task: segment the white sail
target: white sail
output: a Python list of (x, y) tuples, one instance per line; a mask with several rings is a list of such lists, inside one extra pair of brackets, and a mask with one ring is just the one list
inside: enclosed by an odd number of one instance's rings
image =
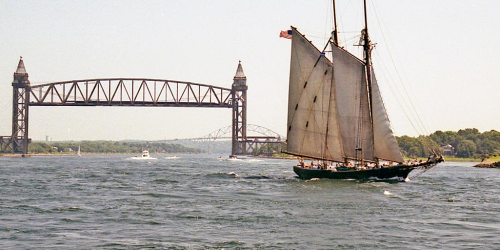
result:
[(288, 113), (287, 152), (294, 154), (337, 161), (343, 161), (343, 155), (340, 138), (339, 127), (337, 120), (337, 110), (335, 101), (330, 97), (336, 90), (331, 88), (332, 84), (332, 66), (330, 61), (323, 55), (304, 37), (297, 31), (293, 28), (292, 35), (292, 49), (290, 74)]
[(376, 158), (398, 162), (402, 162), (404, 161), (396, 140), (393, 134), (383, 101), (380, 92), (375, 76), (373, 68), (372, 69), (372, 90), (373, 98), (372, 102), (373, 110), (373, 116), (374, 136), (375, 144), (374, 154)]
[(287, 151), (293, 154), (337, 161), (342, 161), (346, 158), (373, 161), (379, 159), (404, 162), (392, 131), (375, 76), (372, 70), (372, 104), (370, 105), (367, 82), (366, 67), (365, 63), (343, 49), (333, 45), (331, 62), (299, 32), (293, 29), (292, 36), (292, 50), (289, 93)]
[[(336, 100), (338, 111), (338, 118), (345, 157), (373, 161), (373, 147), (369, 105), (367, 90), (367, 83), (365, 69), (365, 64), (351, 54), (336, 46), (332, 46), (332, 56), (334, 72), (334, 82), (336, 90)], [(362, 148), (361, 155), (356, 155), (356, 149)]]

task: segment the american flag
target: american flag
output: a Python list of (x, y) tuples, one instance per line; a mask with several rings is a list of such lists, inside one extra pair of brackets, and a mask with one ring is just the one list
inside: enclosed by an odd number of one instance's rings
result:
[(288, 30), (286, 31), (281, 31), (280, 33), (280, 37), (286, 38), (287, 39), (291, 39), (292, 37), (292, 30)]

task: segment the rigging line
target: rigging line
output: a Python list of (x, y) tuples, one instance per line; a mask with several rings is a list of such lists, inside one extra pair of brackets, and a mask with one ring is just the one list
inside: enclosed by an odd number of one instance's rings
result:
[(430, 142), (427, 142), (425, 137), (421, 136), (420, 135), (417, 139), (418, 142), (422, 144), (422, 146), (426, 147), (427, 149), (431, 150), (431, 152), (436, 148), (431, 147), (430, 143), (429, 145)]
[[(317, 131), (320, 131), (320, 125), (317, 120), (315, 115), (314, 106), (314, 104), (317, 102), (312, 102), (309, 106), (309, 115), (307, 119), (309, 121), (312, 115), (314, 119), (314, 125)], [(315, 96), (317, 97), (320, 91), (324, 84), (322, 83), (325, 81), (321, 81), (315, 92)], [(323, 113), (323, 106), (321, 106), (321, 113)], [(303, 138), (306, 137), (306, 133), (304, 133)], [(308, 79), (308, 82), (312, 74), (312, 71), (311, 74)], [(321, 142), (322, 147), (323, 147), (324, 143)], [(321, 151), (323, 151), (323, 148), (321, 148)], [(316, 68), (313, 69), (313, 70), (314, 71)], [(324, 75), (323, 78), (324, 80)], [(303, 91), (302, 93), (304, 93)], [(323, 139), (322, 137), (321, 139)], [(321, 98), (322, 100), (322, 97)]]
[[(346, 43), (346, 47), (352, 47), (356, 46), (357, 42), (356, 40), (353, 40), (348, 43)], [(359, 54), (359, 49), (357, 53)]]
[[(381, 23), (377, 13), (377, 11), (375, 11), (375, 15), (379, 24), (380, 30), (382, 34), (384, 40), (392, 62), (392, 64), (397, 74), (401, 84), (403, 87), (404, 93), (406, 94), (406, 98), (403, 99), (406, 105), (408, 105), (408, 109), (411, 115), (415, 120), (424, 133), (427, 133), (427, 130), (425, 126), (422, 122), (418, 113), (417, 110), (413, 104), (412, 99), (408, 93), (399, 73), (398, 68), (397, 70), (390, 48), (389, 50), (388, 42), (383, 31)], [(398, 87), (395, 85), (401, 96), (402, 94)], [(407, 98), (410, 103), (411, 104), (409, 106), (406, 100)], [(412, 110), (411, 108), (410, 110), (410, 106), (414, 109)], [(374, 8), (375, 10), (375, 7), (373, 3)]]
[[(405, 96), (403, 95), (395, 82), (386, 65), (379, 55), (378, 51), (376, 51), (376, 55), (377, 55), (379, 59), (378, 60), (380, 63), (384, 68), (385, 69), (387, 74), (385, 75), (389, 77), (391, 83), (393, 84), (399, 95), (397, 95), (398, 98), (402, 98), (403, 102), (406, 106), (405, 106), (408, 110), (409, 113), (414, 120), (416, 122), (417, 122), (417, 118), (416, 120), (414, 113), (411, 112), (411, 109), (406, 100)], [(421, 124), (417, 123), (416, 124), (417, 126), (420, 130), (416, 129), (414, 130), (420, 135), (424, 133), (425, 133), (425, 129), (423, 128), (422, 128)], [(411, 120), (410, 118), (407, 119)]]
[[(351, 5), (354, 6), (356, 2), (357, 4), (358, 3), (358, 5), (352, 8), (359, 11), (356, 12), (356, 18), (353, 20), (356, 20), (355, 27), (357, 26), (357, 23), (359, 19), (359, 15), (360, 11), (359, 12), (360, 6), (359, 2), (358, 2), (355, 1), (354, 4), (351, 0), (349, 0), (345, 6), (344, 11), (339, 13), (339, 19), (340, 25), (342, 28), (343, 31), (345, 29), (344, 24), (344, 22), (342, 22), (342, 17), (347, 14), (347, 10)], [(345, 32), (340, 32), (342, 33), (344, 37), (343, 38), (344, 42), (346, 40), (345, 36)], [(357, 33), (359, 33), (359, 31), (354, 32)]]
[[(325, 31), (321, 30), (322, 31), (318, 31), (318, 29), (310, 29), (306, 27), (307, 28), (302, 28), (300, 29), (302, 34), (303, 34), (305, 37), (307, 33), (307, 37), (323, 38), (326, 40), (330, 39), (329, 38), (329, 34), (330, 34), (329, 32), (325, 38)], [(326, 32), (328, 32), (327, 30)]]
[[(308, 82), (311, 77), (313, 73), (316, 68), (317, 67), (314, 67), (307, 78)], [(304, 92), (305, 91), (301, 91), (299, 97), (298, 96), (298, 100), (299, 102), (302, 97)], [(302, 140), (301, 146), (305, 144), (303, 143), (305, 139), (305, 132), (304, 135), (301, 140)], [(292, 121), (291, 123), (293, 123), (295, 116), (295, 111), (291, 120)], [(300, 67), (300, 60), (298, 61), (299, 65), (299, 69), (302, 70), (302, 67)], [(309, 110), (311, 110), (311, 106), (309, 106)], [(321, 54), (320, 57), (318, 60), (318, 62), (321, 58)], [(287, 135), (288, 133), (288, 127), (287, 129)], [(312, 113), (308, 114), (311, 115), (311, 114)], [(288, 125), (291, 126), (290, 124)], [(306, 39), (305, 37), (304, 39)], [(309, 121), (309, 118), (308, 119)]]
[(348, 45), (354, 45), (358, 40), (359, 42), (359, 39), (360, 35), (354, 35), (356, 36), (352, 36), (346, 39), (345, 41), (346, 45), (347, 43), (351, 43)]
[(335, 71), (335, 67), (333, 54), (334, 46), (338, 48), (338, 44), (334, 45), (333, 43), (330, 43), (332, 52), (331, 54), (332, 58), (332, 66), (330, 86), (330, 93), (328, 107), (328, 111), (326, 133), (326, 150), (329, 151), (330, 149), (327, 143), (328, 143), (328, 133), (330, 125), (330, 111), (332, 108), (332, 101), (335, 108), (335, 114), (334, 114), (336, 126), (336, 130), (340, 138), (338, 140), (338, 146), (337, 146), (340, 150), (340, 154), (343, 159), (344, 159), (345, 154), (343, 142), (341, 138), (341, 134), (340, 125), (338, 121), (339, 119), (337, 100), (336, 98), (331, 98), (337, 96), (336, 90)]
[[(361, 80), (361, 83), (359, 87), (359, 91), (356, 91), (356, 98), (359, 97), (359, 107), (357, 117), (357, 128), (356, 141), (355, 154), (357, 159), (362, 159), (364, 155), (363, 156), (364, 153), (362, 149), (363, 148), (362, 140), (363, 136), (363, 118), (364, 120), (363, 111), (363, 106), (361, 94), (361, 89), (363, 88), (363, 84)], [(361, 157), (358, 155), (361, 154)], [(357, 149), (361, 149), (362, 150), (359, 150)]]
[[(342, 31), (344, 28), (344, 23), (342, 21), (343, 19), (342, 18), (345, 14), (347, 10), (347, 8), (345, 8), (344, 11), (339, 13), (339, 17), (338, 22), (339, 20), (340, 26), (342, 27)], [(351, 4), (351, 0), (349, 0), (346, 6), (347, 7)], [(342, 35), (344, 36), (343, 39), (345, 42), (345, 34)]]
[(349, 34), (358, 33), (360, 32), (358, 31), (339, 31), (339, 33)]
[[(399, 90), (394, 82), (391, 75), (389, 74), (386, 65), (382, 62), (384, 61), (380, 61), (380, 65), (382, 65), (381, 72), (384, 76), (385, 79), (388, 79), (390, 84), (387, 85), (393, 95), (399, 106), (403, 112), (406, 118), (410, 123), (412, 127), (417, 133), (419, 135), (423, 134), (422, 133), (421, 129), (419, 129), (419, 127), (415, 125), (414, 121), (415, 120), (410, 117), (409, 112), (409, 108), (408, 106), (403, 104), (404, 97), (403, 97), (395, 91), (399, 92)], [(402, 98), (403, 100), (400, 99)]]
[[(416, 106), (416, 111), (422, 121), (424, 128), (426, 128), (427, 135), (428, 133), (429, 135), (430, 127), (425, 115), (423, 115), (423, 111), (420, 104), (419, 100), (414, 93), (416, 93), (415, 92), (412, 87), (412, 85), (408, 85), (411, 94), (413, 94), (411, 99), (409, 100), (415, 100)], [(394, 58), (398, 61), (398, 65), (402, 65), (400, 61), (399, 62), (399, 57), (397, 52), (395, 49), (396, 58)], [(404, 68), (400, 69), (403, 71), (403, 77), (407, 79), (407, 78), (404, 73)], [(405, 82), (408, 82), (406, 79)], [(401, 80), (402, 82), (404, 81), (402, 80)]]
[[(330, 22), (333, 18), (331, 17), (335, 14), (333, 12), (329, 12), (332, 10), (333, 6), (333, 2), (329, 1), (327, 2), (331, 3), (328, 8), (326, 8), (327, 13), (325, 23), (324, 35), (323, 39), (327, 40), (327, 36), (328, 34), (328, 37), (331, 37), (331, 33), (327, 34), (327, 32), (330, 30), (333, 30), (334, 28), (329, 29), (331, 28), (329, 27), (333, 27), (333, 23), (330, 23)], [(327, 25), (331, 24), (330, 25), (330, 26)]]
[[(363, 84), (361, 80), (360, 85), (353, 85), (355, 95), (354, 98), (355, 101), (352, 104), (354, 108), (355, 112), (356, 122), (356, 128), (354, 128), (354, 153), (353, 155), (355, 156), (356, 160), (360, 160), (363, 156), (359, 157), (360, 152), (359, 152), (358, 148), (362, 148), (362, 139), (363, 117), (362, 106), (361, 89)], [(363, 153), (362, 151), (361, 154)]]
[(428, 132), (426, 128), (425, 129), (425, 125), (419, 115), (417, 110), (414, 105), (412, 99), (408, 93), (406, 89), (405, 85), (399, 72), (397, 68), (393, 57), (388, 45), (387, 38), (386, 40), (385, 34), (382, 29), (382, 27), (376, 6), (375, 5), (374, 1), (371, 1), (373, 6), (376, 18), (380, 28), (380, 30), (391, 59), (395, 70), (400, 81), (412, 107), (414, 109), (419, 122), (421, 123), (424, 128), (424, 130), (428, 135)]
[[(394, 136), (394, 129), (390, 120), (389, 115), (385, 106), (386, 106), (383, 97), (382, 99), (382, 94), (380, 90), (380, 88), (378, 84), (378, 81), (376, 80), (376, 84), (378, 89), (378, 93), (380, 97), (381, 105), (383, 109), (385, 112), (385, 118), (387, 119), (389, 127), (392, 137), (396, 142), (396, 146), (398, 151), (401, 152), (399, 144), (398, 144), (396, 139)], [(373, 149), (374, 158), (376, 158), (375, 153), (375, 145)], [(373, 75), (375, 75), (375, 73), (376, 72), (372, 71)], [(376, 79), (376, 77), (374, 78)], [(373, 68), (372, 69), (373, 71)]]
[[(312, 105), (311, 103), (308, 110), (310, 111), (307, 120), (309, 121), (311, 120), (311, 116), (313, 116), (314, 120), (314, 124), (310, 124), (311, 126), (315, 126), (315, 130), (318, 131), (320, 131), (320, 125), (316, 118), (315, 113), (315, 111), (313, 110), (314, 102)], [(311, 134), (307, 135), (307, 133), (304, 133), (302, 138), (302, 142), (301, 145), (305, 145), (303, 142), (307, 136), (311, 137)], [(321, 146), (320, 150), (323, 151), (324, 149), (324, 145), (323, 141), (318, 141), (318, 142)], [(320, 85), (317, 90), (316, 93), (318, 93), (322, 86)], [(321, 140), (325, 140), (326, 139), (322, 137), (318, 138)], [(315, 139), (317, 139), (316, 136)], [(321, 109), (323, 108), (322, 106)], [(322, 111), (321, 113), (323, 113)]]
[[(386, 106), (384, 100), (383, 96), (382, 98), (382, 92), (381, 94), (380, 87), (378, 85), (378, 79), (377, 82), (377, 86), (378, 90), (381, 100), (381, 104), (384, 110), (385, 110), (385, 114), (386, 118), (389, 122), (389, 127), (391, 130), (393, 134), (394, 128), (392, 127), (392, 123), (390, 122), (390, 118), (387, 112), (387, 108), (384, 106)], [(382, 73), (383, 75), (383, 72)]]
[[(409, 100), (416, 100), (415, 102), (417, 107), (416, 110), (417, 113), (423, 121), (423, 125), (426, 130), (426, 134), (430, 134), (429, 131), (430, 131), (430, 127), (425, 115), (423, 114), (423, 110), (421, 107), (419, 100), (414, 93), (417, 93), (413, 90), (412, 85), (408, 85), (411, 94), (413, 94), (411, 99)], [(398, 65), (404, 65), (399, 61), (399, 57), (397, 51), (398, 50), (394, 50), (396, 57), (395, 59), (398, 61)], [(400, 68), (403, 72), (403, 77), (406, 79), (407, 79), (406, 75), (404, 72), (404, 68)], [(404, 80), (406, 81), (404, 82), (408, 82), (408, 80)], [(392, 42), (390, 39), (389, 42)]]
[[(406, 94), (409, 95), (409, 99), (422, 125), (426, 130), (426, 134), (429, 134), (429, 129), (430, 127), (426, 119), (426, 116), (423, 115), (423, 111), (420, 104), (419, 99), (415, 94), (417, 92), (413, 91), (412, 85), (408, 85), (411, 95), (410, 95), (406, 89), (406, 84), (403, 83), (407, 82), (407, 80), (403, 81), (403, 77), (407, 79), (403, 66), (400, 70), (401, 72), (402, 70), (403, 76), (400, 75), (400, 72), (396, 69), (396, 65), (403, 65), (399, 59), (398, 51), (394, 49), (395, 59), (398, 63), (394, 62), (393, 63), (394, 67), (403, 86)], [(389, 40), (386, 45), (388, 49), (388, 44), (393, 42), (390, 38), (390, 34), (388, 34)], [(416, 104), (416, 108), (415, 108), (413, 100), (414, 100)], [(391, 59), (393, 59), (392, 55), (391, 54)]]
[(433, 150), (437, 148), (433, 148), (430, 144), (431, 143), (427, 141), (427, 138), (423, 137), (419, 137), (419, 141), (424, 145), (422, 146), (429, 148), (427, 149)]
[[(331, 70), (331, 74), (329, 94), (328, 101), (327, 112), (325, 124), (325, 134), (324, 138), (325, 138), (322, 150), (322, 154), (323, 158), (327, 158), (329, 149), (328, 144), (329, 120), (330, 122), (330, 113), (332, 97), (333, 81), (334, 70), (333, 65), (334, 58), (333, 57), (333, 47), (332, 43), (337, 43), (336, 46), (338, 46), (338, 32), (336, 23), (336, 19), (335, 0), (331, 0), (332, 20), (332, 32), (327, 44), (331, 46), (332, 53), (331, 58), (332, 65)], [(322, 53), (324, 53), (328, 45), (326, 45)], [(324, 80), (323, 83), (324, 85)], [(323, 97), (322, 100), (323, 102)], [(323, 104), (322, 107), (323, 109)]]
[[(359, 10), (361, 9), (360, 6), (361, 1), (358, 1), (358, 5), (356, 9), (357, 10), (358, 10), (356, 14), (355, 23), (355, 27), (358, 27), (357, 22), (358, 24), (360, 12)], [(364, 29), (363, 27), (362, 29)]]
[[(293, 123), (295, 116), (296, 111), (295, 113), (294, 111), (290, 120), (290, 124), (286, 124), (288, 125), (287, 128), (287, 138), (288, 136), (288, 132), (289, 134), (290, 130), (288, 126), (291, 126), (292, 122)], [(297, 61), (297, 62), (299, 65), (300, 75), (302, 75), (302, 67), (300, 65), (300, 60)], [(301, 97), (303, 92), (300, 92), (300, 94), (298, 98), (299, 101)], [(296, 56), (298, 57), (298, 52), (296, 52)], [(292, 54), (291, 56), (293, 56)], [(292, 51), (293, 53), (293, 50)]]
[[(321, 89), (325, 87), (324, 85), (325, 74), (323, 74), (323, 75), (320, 82), (321, 82), (316, 91), (315, 96), (317, 97), (320, 92)], [(314, 115), (314, 112), (310, 112), (309, 115), (308, 120), (311, 115), (313, 115), (314, 117), (315, 125), (317, 131), (321, 131), (320, 129), (320, 125)], [(324, 152), (326, 145), (326, 143), (321, 142), (321, 151)], [(321, 105), (321, 114), (324, 114), (324, 105)], [(313, 107), (316, 102), (313, 102), (310, 106), (310, 110), (313, 111), (312, 107)], [(327, 140), (326, 137), (321, 137), (321, 140)], [(323, 95), (321, 98), (321, 103), (324, 103), (323, 102)], [(324, 117), (320, 117), (320, 119), (324, 121)], [(329, 112), (329, 110), (328, 109), (327, 112), (327, 116)], [(317, 103), (320, 103), (317, 99)], [(326, 158), (324, 155), (323, 158)], [(325, 121), (328, 122), (328, 120)]]
[[(400, 98), (394, 90), (392, 85), (387, 85), (395, 98), (394, 98), (397, 102), (404, 114), (407, 119), (410, 123), (414, 130), (417, 131), (418, 134), (421, 134), (420, 133), (417, 128), (414, 124), (412, 120), (407, 113), (405, 108), (402, 104), (399, 98)], [(388, 74), (387, 69), (383, 61), (380, 61), (382, 66), (380, 73), (381, 72), (386, 77), (383, 77), (387, 79), (394, 85), (393, 80), (390, 74)], [(382, 91), (381, 94), (382, 96)]]

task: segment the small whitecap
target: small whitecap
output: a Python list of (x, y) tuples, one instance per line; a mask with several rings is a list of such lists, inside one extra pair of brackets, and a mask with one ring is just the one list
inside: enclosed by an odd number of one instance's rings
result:
[(239, 178), (240, 176), (234, 172), (231, 172), (227, 173), (227, 175), (234, 176), (235, 178)]
[(311, 181), (317, 181), (321, 179), (318, 178), (312, 178), (308, 180), (306, 180), (306, 182)]

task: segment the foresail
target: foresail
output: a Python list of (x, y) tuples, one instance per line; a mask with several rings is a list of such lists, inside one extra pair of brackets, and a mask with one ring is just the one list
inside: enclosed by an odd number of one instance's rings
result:
[(301, 34), (293, 28), (292, 33), (292, 50), (290, 70), (288, 113), (287, 151), (294, 154), (337, 161), (343, 161), (343, 155), (340, 138), (339, 127), (337, 120), (337, 110), (335, 101), (330, 98), (331, 93), (335, 90), (331, 89), (332, 83), (332, 69), (331, 62)]
[(400, 151), (396, 140), (393, 134), (384, 104), (381, 95), (375, 76), (373, 68), (372, 69), (372, 74), (373, 114), (373, 119), (375, 147), (374, 152), (376, 158), (398, 162), (402, 162), (404, 161)]
[[(367, 82), (365, 70), (365, 64), (351, 54), (340, 48), (333, 46), (332, 51), (332, 56), (334, 72), (334, 80), (336, 95), (335, 95), (338, 111), (338, 117), (345, 157), (373, 161), (373, 149), (372, 134), (368, 101), (367, 86)], [(361, 155), (356, 154), (356, 148), (362, 148)]]

